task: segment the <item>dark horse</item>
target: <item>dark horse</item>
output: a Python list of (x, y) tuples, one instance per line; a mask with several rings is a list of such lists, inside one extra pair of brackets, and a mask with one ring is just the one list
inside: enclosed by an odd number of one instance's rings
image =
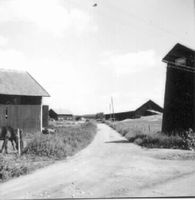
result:
[[(15, 129), (9, 126), (2, 126), (4, 127), (0, 127), (0, 140), (3, 140), (3, 144), (1, 149), (0, 152), (1, 153), (5, 147), (5, 153), (8, 153), (7, 148), (8, 141), (11, 141), (13, 148), (15, 151), (14, 142), (16, 146), (17, 151), (18, 149), (19, 140), (18, 136), (17, 129)], [(19, 129), (20, 141), (20, 148), (22, 151), (23, 147), (22, 132), (22, 131), (23, 130)]]

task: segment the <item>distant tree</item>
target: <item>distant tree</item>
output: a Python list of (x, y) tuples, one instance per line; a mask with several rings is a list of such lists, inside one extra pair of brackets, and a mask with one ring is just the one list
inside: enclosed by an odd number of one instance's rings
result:
[(98, 119), (103, 120), (104, 118), (104, 113), (102, 112), (96, 114), (96, 119)]

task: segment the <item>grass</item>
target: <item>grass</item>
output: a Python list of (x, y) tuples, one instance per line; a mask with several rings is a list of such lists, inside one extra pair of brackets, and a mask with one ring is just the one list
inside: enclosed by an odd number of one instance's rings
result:
[(17, 155), (13, 155), (0, 155), (0, 182), (3, 182), (12, 178), (21, 176), (22, 175), (27, 174), (34, 170), (52, 163), (54, 162), (48, 160), (43, 162), (43, 160), (39, 158), (40, 161), (38, 161), (38, 158), (29, 157), (25, 156), (19, 157)]
[(40, 156), (44, 156), (56, 159), (61, 159), (74, 154), (75, 153), (89, 144), (93, 138), (95, 134), (96, 127), (94, 123), (89, 122), (75, 127), (57, 127), (56, 129), (56, 133), (52, 134), (44, 135), (39, 133), (34, 135), (34, 136), (27, 145), (23, 152), (26, 154), (28, 154)]
[(24, 139), (28, 140), (25, 148), (21, 157), (19, 157), (15, 154), (7, 154), (9, 155), (0, 154), (0, 182), (25, 174), (27, 174), (32, 171), (38, 168), (43, 167), (55, 162), (55, 160), (60, 160), (64, 159), (68, 156), (72, 156), (73, 155), (90, 144), (94, 137), (96, 133), (97, 129), (96, 124), (91, 122), (85, 123), (73, 126), (61, 126), (56, 125), (56, 134), (51, 134), (45, 135), (40, 133), (30, 134), (25, 135)]
[(137, 144), (144, 147), (151, 148), (163, 148), (180, 149), (188, 149), (188, 145), (183, 138), (177, 135), (175, 136), (168, 136), (159, 132), (153, 135), (147, 135), (141, 134), (143, 135), (137, 135), (137, 137), (134, 137), (132, 141)]
[(137, 119), (130, 120), (118, 122), (112, 122), (108, 121), (106, 122), (107, 124), (118, 132), (128, 140), (128, 141), (144, 147), (151, 148), (159, 148), (180, 149), (187, 149), (185, 150), (193, 149), (195, 146), (195, 134), (189, 135), (191, 134), (187, 134), (187, 138), (177, 134), (169, 136), (161, 132), (160, 133), (161, 128), (161, 124), (162, 120), (161, 116), (151, 116), (149, 117), (145, 117)]

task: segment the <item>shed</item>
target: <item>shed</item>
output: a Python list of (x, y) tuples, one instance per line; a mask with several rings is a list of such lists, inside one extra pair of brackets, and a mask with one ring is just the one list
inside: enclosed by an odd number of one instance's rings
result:
[(20, 128), (26, 131), (40, 131), (42, 128), (42, 119), (44, 118), (42, 113), (42, 97), (49, 97), (48, 93), (29, 73), (24, 71), (8, 70), (0, 69), (0, 122), (1, 126), (5, 126), (9, 125), (15, 128)]
[(164, 110), (162, 126), (162, 131), (167, 133), (176, 132), (182, 132), (190, 128), (195, 130), (195, 84), (194, 86), (195, 80), (195, 51), (189, 48), (178, 43), (173, 47), (163, 59), (162, 61), (167, 63), (166, 81), (164, 101)]

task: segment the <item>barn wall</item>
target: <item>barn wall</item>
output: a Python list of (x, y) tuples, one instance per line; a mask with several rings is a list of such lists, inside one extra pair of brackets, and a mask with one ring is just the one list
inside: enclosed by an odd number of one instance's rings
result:
[(41, 103), (41, 101), (42, 97), (38, 96), (27, 96), (11, 95), (6, 95), (0, 94), (0, 104), (5, 104), (5, 105), (9, 104), (14, 105), (40, 105)]
[[(40, 131), (40, 118), (41, 106), (39, 105), (2, 105), (1, 103), (0, 108), (0, 122), (1, 126), (5, 126), (7, 125), (11, 126), (15, 128), (21, 128), (25, 131)], [(7, 111), (7, 120), (6, 117), (6, 109)]]
[(47, 105), (43, 105), (42, 108), (42, 126), (44, 127), (48, 127), (49, 112), (49, 106)]
[(120, 121), (122, 120), (135, 118), (135, 112), (134, 111), (130, 111), (128, 112), (114, 113), (114, 117), (113, 114), (106, 114), (104, 115), (106, 120), (110, 119), (110, 117), (115, 118), (115, 120)]
[(162, 132), (182, 131), (191, 128), (195, 130), (195, 107), (194, 103), (195, 95), (195, 73), (178, 69), (173, 68), (170, 64), (167, 68), (167, 74), (165, 91), (164, 108), (163, 120), (162, 127)]

